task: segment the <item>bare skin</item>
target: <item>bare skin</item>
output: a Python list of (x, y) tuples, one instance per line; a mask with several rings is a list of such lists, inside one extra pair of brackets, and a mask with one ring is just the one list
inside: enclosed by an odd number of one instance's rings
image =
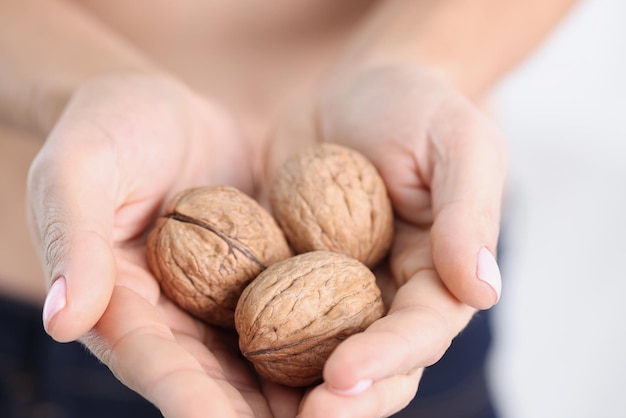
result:
[[(563, 0), (365, 1), (276, 1), (251, 4), (193, 0), (185, 2), (83, 2), (2, 0), (0, 54), (9, 65), (0, 66), (0, 111), (2, 150), (8, 144), (14, 164), (0, 164), (2, 178), (18, 178), (20, 183), (0, 183), (3, 195), (14, 196), (6, 210), (16, 217), (13, 233), (0, 237), (21, 256), (0, 264), (0, 291), (40, 304), (48, 288), (43, 318), (46, 331), (58, 341), (81, 340), (114, 371), (118, 379), (157, 405), (166, 417), (225, 416), (386, 416), (402, 408), (416, 393), (422, 368), (437, 361), (477, 309), (489, 309), (500, 297), (500, 279), (493, 258), (497, 240), (506, 167), (504, 143), (496, 128), (474, 105), (494, 82), (538, 43), (573, 1)], [(262, 200), (274, 168), (294, 150), (320, 140), (339, 142), (360, 150), (373, 161), (386, 181), (398, 217), (396, 239), (388, 267), (378, 272), (391, 312), (365, 332), (345, 341), (330, 358), (324, 371), (325, 383), (305, 392), (260, 381), (236, 353), (236, 341), (229, 335), (192, 319), (163, 296), (144, 262), (144, 235), (166, 199), (183, 188), (204, 184), (230, 184)], [(25, 242), (24, 196), (27, 201), (35, 252)], [(33, 271), (37, 253), (44, 272)]]
[[(173, 73), (197, 92), (229, 107), (237, 117), (240, 128), (255, 138), (249, 142), (261, 146), (276, 115), (303, 86), (313, 84), (335, 55), (350, 28), (365, 11), (360, 9), (372, 1), (326, 2), (298, 2), (276, 1), (274, 6), (251, 10), (233, 2), (203, 1), (192, 0), (175, 6), (147, 1), (132, 2), (132, 7), (122, 2), (76, 1), (77, 6), (85, 8), (147, 54), (162, 67)], [(35, 250), (30, 241), (25, 213), (26, 177), (31, 162), (40, 147), (41, 134), (24, 131), (5, 122), (0, 132), (2, 155), (0, 193), (16, 198), (3, 200), (2, 230), (7, 232), (0, 237), (4, 249), (0, 263), (0, 292), (30, 303), (41, 304), (45, 296), (45, 282)], [(319, 35), (314, 28), (320, 23), (330, 29), (328, 34)], [(257, 35), (266, 32), (268, 27), (276, 27), (262, 40)], [(292, 39), (299, 33), (305, 45)], [(145, 10), (150, 10), (152, 18), (146, 19)], [(252, 153), (261, 156), (261, 150)]]

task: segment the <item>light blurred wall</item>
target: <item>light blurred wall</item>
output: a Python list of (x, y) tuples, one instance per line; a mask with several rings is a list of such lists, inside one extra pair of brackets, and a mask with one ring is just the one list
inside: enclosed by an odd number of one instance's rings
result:
[(626, 0), (590, 0), (581, 3), (533, 56), (499, 86), (493, 97), (498, 120), (509, 142), (511, 157), (511, 172), (507, 199), (503, 296), (496, 310), (496, 344), (491, 367), (495, 389), (505, 418), (553, 418), (626, 417), (626, 156)]

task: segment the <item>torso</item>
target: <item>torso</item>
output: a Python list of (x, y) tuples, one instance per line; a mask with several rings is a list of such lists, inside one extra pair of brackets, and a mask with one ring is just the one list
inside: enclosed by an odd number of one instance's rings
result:
[[(374, 1), (370, 0), (275, 0), (256, 1), (190, 0), (183, 1), (151, 0), (121, 1), (75, 0), (154, 61), (200, 93), (231, 109), (238, 117), (248, 132), (263, 135), (271, 127), (272, 119), (302, 91), (311, 88), (328, 70), (337, 54), (341, 52), (350, 32)], [(45, 290), (41, 271), (27, 231), (24, 206), (27, 169), (39, 146), (36, 139), (25, 138), (25, 134), (0, 126), (0, 180), (0, 195), (18, 197), (2, 200), (2, 216), (0, 220), (0, 251), (0, 292), (36, 303), (42, 301)]]
[(131, 2), (119, 1), (75, 0), (90, 10), (164, 68), (170, 71), (197, 91), (229, 108), (244, 119), (260, 123), (270, 120), (280, 109), (302, 90), (308, 88), (321, 77), (341, 51), (350, 32), (372, 4), (373, 0), (269, 0), (248, 2), (215, 0), (188, 0), (180, 2), (141, 0)]
[(0, 294), (36, 303), (41, 302), (45, 290), (43, 276), (34, 248), (31, 242), (26, 219), (25, 190), (27, 173), (31, 161), (38, 149), (40, 141), (14, 129), (0, 125), (0, 201)]

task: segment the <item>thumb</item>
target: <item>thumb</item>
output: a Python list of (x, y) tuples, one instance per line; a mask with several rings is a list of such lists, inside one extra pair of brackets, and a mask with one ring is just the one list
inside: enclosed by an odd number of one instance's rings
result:
[(469, 109), (464, 123), (453, 129), (448, 123), (432, 140), (443, 142), (436, 147), (440, 152), (431, 157), (433, 170), (431, 185), (434, 221), (430, 237), (435, 267), (444, 282), (453, 295), (463, 302), (477, 309), (488, 309), (500, 299), (501, 285), (500, 271), (495, 258), (500, 224), (500, 215), (507, 163), (504, 142), (495, 128), (486, 118), (477, 111)]
[(31, 230), (50, 286), (43, 308), (43, 321), (46, 331), (55, 339), (62, 342), (76, 340), (93, 327), (103, 313), (110, 299), (114, 285), (115, 269), (111, 240), (113, 226), (114, 200), (108, 191), (112, 186), (103, 179), (103, 173), (108, 173), (102, 158), (76, 158), (76, 151), (63, 153), (62, 146), (52, 150), (49, 142), (34, 160), (29, 173), (28, 188), (28, 201)]

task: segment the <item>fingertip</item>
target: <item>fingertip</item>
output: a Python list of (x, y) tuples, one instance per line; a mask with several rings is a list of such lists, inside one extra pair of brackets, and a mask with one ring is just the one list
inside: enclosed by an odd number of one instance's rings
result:
[(358, 383), (364, 381), (372, 381), (373, 376), (369, 375), (368, 367), (370, 354), (369, 350), (372, 346), (364, 334), (355, 334), (340, 344), (333, 352), (326, 362), (323, 372), (325, 383), (333, 392), (347, 394), (366, 383)]
[(304, 397), (299, 414), (295, 417), (324, 417), (328, 416), (337, 417), (383, 417), (391, 416), (406, 407), (415, 396), (422, 373), (422, 369), (416, 369), (408, 373), (398, 374), (372, 382), (360, 382), (361, 389), (356, 393), (346, 394), (338, 393), (330, 388), (325, 384), (316, 387)]
[(441, 261), (435, 264), (441, 265), (445, 263), (447, 267), (437, 268), (441, 278), (449, 292), (457, 299), (461, 302), (473, 308), (480, 310), (485, 310), (491, 308), (499, 301), (501, 293), (501, 277), (499, 268), (494, 256), (486, 247), (481, 247), (472, 257), (459, 257), (455, 262), (449, 260), (445, 262)]
[(42, 312), (42, 318), (45, 331), (58, 341), (63, 342), (56, 337), (56, 323), (55, 318), (65, 307), (67, 303), (67, 286), (65, 276), (61, 276), (52, 283), (45, 300)]
[(98, 321), (108, 305), (113, 290), (115, 274), (115, 266), (112, 251), (100, 237), (95, 234), (84, 234), (81, 238), (74, 241), (73, 250), (67, 256), (66, 260), (63, 264), (63, 271), (52, 283), (46, 297), (42, 311), (42, 318), (45, 331), (54, 339), (59, 342), (67, 342), (77, 340), (89, 331)]
[(446, 285), (453, 295), (462, 302), (476, 309), (481, 310), (489, 309), (499, 302), (502, 286), (500, 269), (493, 253), (487, 247), (483, 246), (472, 255), (468, 256), (465, 265), (474, 266), (472, 275), (471, 267), (464, 269), (465, 274), (461, 273), (454, 274), (443, 279)]
[(499, 217), (494, 215), (490, 216), (479, 215), (462, 204), (455, 207), (449, 207), (441, 212), (431, 231), (432, 257), (438, 274), (448, 290), (453, 296), (463, 303), (479, 310), (489, 309), (499, 301), (502, 287), (500, 270), (495, 256), (495, 252), (491, 250), (496, 244), (499, 232)]
[[(380, 319), (362, 333), (354, 334), (341, 343), (333, 352), (326, 362), (323, 372), (325, 386), (333, 393), (344, 396), (354, 396), (364, 392), (373, 384), (380, 380), (404, 371), (414, 366), (413, 361), (416, 353), (412, 351), (407, 343), (410, 338), (405, 335), (400, 335), (400, 329), (408, 330), (406, 316), (402, 315), (394, 318), (388, 316)], [(389, 357), (385, 353), (395, 353)]]

